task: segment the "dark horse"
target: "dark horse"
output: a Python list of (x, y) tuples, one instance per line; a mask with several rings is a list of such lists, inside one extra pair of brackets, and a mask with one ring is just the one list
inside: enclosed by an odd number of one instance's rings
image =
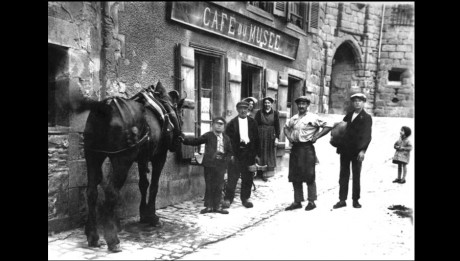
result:
[[(129, 170), (133, 163), (137, 160), (139, 175), (139, 186), (141, 194), (140, 211), (140, 222), (156, 226), (160, 223), (159, 219), (155, 212), (155, 205), (160, 175), (166, 160), (168, 149), (172, 149), (174, 142), (173, 133), (180, 133), (180, 124), (171, 131), (171, 125), (157, 114), (148, 108), (145, 97), (139, 93), (135, 97), (128, 99), (113, 97), (98, 102), (94, 102), (89, 106), (90, 110), (84, 132), (84, 151), (86, 160), (88, 181), (87, 190), (88, 217), (85, 230), (89, 247), (99, 247), (101, 244), (97, 230), (96, 206), (98, 194), (97, 186), (101, 183), (103, 176), (101, 167), (107, 156), (111, 161), (113, 172), (106, 178), (105, 197), (101, 210), (104, 233), (104, 237), (110, 251), (117, 252), (121, 251), (117, 232), (121, 230), (119, 220), (115, 210), (118, 202), (120, 190), (125, 182)], [(180, 116), (178, 112), (181, 108), (184, 99), (179, 100), (179, 94), (175, 91), (167, 92), (159, 82), (155, 88), (150, 87), (143, 92), (155, 93), (157, 97), (164, 100), (164, 105), (170, 104), (169, 113), (164, 113), (165, 117), (175, 117), (177, 123)], [(149, 184), (147, 177), (149, 160), (152, 164), (152, 174), (148, 202), (146, 197)]]

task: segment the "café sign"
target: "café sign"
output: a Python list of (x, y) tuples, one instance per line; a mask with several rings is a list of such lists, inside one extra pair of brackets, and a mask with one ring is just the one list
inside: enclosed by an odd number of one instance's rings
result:
[(207, 2), (172, 2), (171, 15), (171, 20), (227, 38), (279, 55), (292, 60), (296, 59), (297, 50), (299, 45), (299, 39), (274, 28), (252, 19), (246, 17), (238, 13), (215, 4)]

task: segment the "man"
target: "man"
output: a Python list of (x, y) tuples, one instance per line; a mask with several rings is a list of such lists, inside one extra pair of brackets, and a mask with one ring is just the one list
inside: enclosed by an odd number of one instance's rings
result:
[(213, 212), (224, 214), (229, 214), (227, 210), (222, 209), (221, 204), (222, 192), (225, 173), (227, 169), (227, 164), (230, 159), (233, 158), (233, 154), (230, 139), (224, 132), (225, 120), (223, 117), (217, 117), (213, 119), (213, 130), (206, 133), (197, 138), (187, 138), (179, 137), (179, 140), (186, 145), (198, 146), (205, 143), (205, 150), (202, 164), (204, 167), (204, 173), (206, 189), (205, 192), (205, 208), (200, 211), (201, 214)]
[(350, 175), (350, 161), (352, 166), (352, 171), (353, 189), (352, 193), (353, 207), (358, 208), (362, 207), (359, 202), (360, 196), (360, 174), (363, 160), (364, 160), (365, 153), (371, 140), (372, 122), (372, 118), (363, 108), (366, 101), (366, 96), (361, 93), (357, 93), (350, 96), (354, 110), (346, 115), (343, 120), (347, 125), (345, 133), (342, 142), (337, 146), (337, 151), (340, 155), (340, 172), (339, 185), (340, 183), (339, 198), (340, 201), (333, 206), (334, 209), (344, 207), (346, 206), (346, 201), (348, 193), (348, 186)]
[(292, 145), (289, 163), (289, 172), (288, 176), (289, 182), (293, 182), (294, 194), (294, 202), (284, 210), (288, 210), (286, 211), (297, 209), (302, 207), (301, 201), (304, 201), (303, 188), (303, 182), (307, 182), (308, 198), (308, 204), (304, 210), (309, 211), (316, 208), (315, 202), (317, 195), (315, 177), (315, 173), (316, 153), (313, 145), (318, 139), (326, 134), (332, 129), (332, 125), (327, 122), (321, 120), (318, 115), (307, 111), (311, 101), (307, 96), (301, 96), (295, 99), (298, 109), (298, 113), (288, 120), (284, 127), (284, 132), (286, 137)]
[(240, 197), (243, 206), (247, 208), (253, 208), (253, 203), (249, 201), (251, 194), (251, 189), (253, 181), (253, 173), (248, 170), (248, 166), (255, 164), (256, 161), (259, 162), (260, 149), (259, 144), (259, 139), (257, 122), (252, 118), (247, 116), (249, 104), (245, 101), (239, 101), (236, 106), (239, 115), (232, 119), (228, 124), (225, 133), (230, 137), (234, 158), (234, 162), (229, 163), (227, 184), (225, 190), (225, 194), (224, 201), (222, 205), (223, 208), (228, 208), (233, 201), (237, 182), (241, 173), (241, 193)]

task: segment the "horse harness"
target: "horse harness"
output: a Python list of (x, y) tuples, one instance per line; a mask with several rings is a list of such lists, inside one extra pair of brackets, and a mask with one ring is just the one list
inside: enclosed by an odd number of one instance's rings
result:
[[(119, 112), (121, 117), (124, 124), (129, 125), (134, 125), (133, 118), (133, 113), (132, 109), (128, 106), (126, 106), (130, 112), (128, 117), (125, 112), (121, 107), (118, 101), (119, 97), (114, 97), (108, 100), (105, 102), (109, 105), (112, 100), (114, 102)], [(149, 134), (150, 134), (150, 130), (148, 126), (146, 126), (146, 132), (142, 138), (134, 144), (130, 145), (127, 147), (123, 149), (115, 151), (111, 151), (99, 150), (85, 147), (85, 149), (91, 150), (91, 151), (104, 153), (109, 154), (114, 154), (122, 152), (137, 146), (139, 146), (150, 139)]]

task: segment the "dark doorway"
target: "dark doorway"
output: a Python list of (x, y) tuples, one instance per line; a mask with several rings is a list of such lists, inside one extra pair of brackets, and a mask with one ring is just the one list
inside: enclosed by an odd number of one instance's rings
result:
[(332, 66), (330, 90), (329, 113), (334, 114), (344, 114), (348, 111), (350, 104), (349, 98), (350, 94), (350, 88), (356, 84), (355, 77), (356, 79), (356, 60), (355, 60), (352, 48), (348, 43), (344, 43), (338, 47), (332, 61)]
[[(241, 95), (241, 99), (248, 97), (253, 97), (260, 101), (262, 95), (261, 91), (262, 81), (262, 68), (258, 67), (242, 62), (242, 72)], [(260, 102), (255, 105), (254, 109), (260, 109)]]
[(290, 76), (288, 78), (288, 84), (287, 105), (289, 112), (290, 110), (290, 115), (291, 117), (297, 113), (298, 111), (297, 107), (294, 101), (296, 98), (303, 95), (302, 84), (302, 80), (298, 78)]
[(57, 127), (62, 126), (69, 127), (69, 111), (63, 106), (69, 98), (68, 92), (69, 88), (69, 81), (68, 48), (52, 44), (48, 44), (48, 127)]

